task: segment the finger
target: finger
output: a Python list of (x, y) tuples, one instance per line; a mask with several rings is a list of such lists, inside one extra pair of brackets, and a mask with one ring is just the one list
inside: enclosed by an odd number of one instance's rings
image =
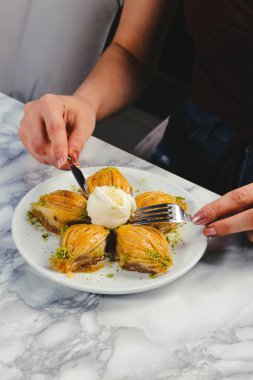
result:
[(94, 129), (94, 125), (87, 125), (87, 121), (84, 119), (79, 117), (76, 121), (69, 134), (68, 141), (68, 151), (70, 156), (73, 160), (74, 162), (78, 163), (78, 160), (85, 143), (91, 135)]
[(39, 161), (46, 164), (54, 165), (54, 161), (55, 162), (51, 145), (47, 138), (47, 135), (45, 131), (45, 127), (41, 121), (36, 119), (36, 115), (31, 114), (30, 112), (29, 116), (24, 116), (20, 123), (19, 136), (24, 145), (31, 155)]
[(232, 191), (228, 193), (211, 203), (210, 203), (199, 210), (192, 218), (193, 223), (198, 224), (207, 224), (213, 221), (228, 215), (228, 214), (232, 214), (237, 213), (252, 205), (253, 205), (253, 184), (250, 184)]
[(29, 145), (29, 151), (34, 153), (39, 156), (41, 155), (41, 156), (45, 155), (45, 151), (47, 150), (48, 142), (45, 131), (45, 127), (41, 120), (35, 117), (34, 116), (33, 121), (30, 121), (31, 117), (30, 116), (28, 117), (24, 117), (21, 121), (21, 129), (26, 137), (27, 142)]
[(47, 133), (51, 143), (54, 157), (54, 163), (56, 167), (60, 168), (66, 162), (68, 153), (68, 143), (67, 138), (66, 127), (64, 117), (65, 107), (63, 102), (56, 96), (51, 94), (48, 94), (42, 97), (40, 105), (42, 110), (42, 116), (44, 120), (46, 128)]
[(247, 237), (249, 241), (253, 243), (253, 231), (248, 231), (247, 233)]
[(44, 164), (50, 164), (50, 163), (47, 158), (47, 155), (39, 155), (34, 152), (30, 150), (30, 144), (26, 138), (23, 134), (23, 133), (20, 129), (19, 134), (19, 136), (24, 146), (31, 155), (38, 161)]
[(222, 236), (238, 232), (246, 231), (250, 231), (253, 230), (253, 209), (250, 209), (235, 215), (234, 216), (217, 221), (208, 225), (203, 231), (205, 236)]

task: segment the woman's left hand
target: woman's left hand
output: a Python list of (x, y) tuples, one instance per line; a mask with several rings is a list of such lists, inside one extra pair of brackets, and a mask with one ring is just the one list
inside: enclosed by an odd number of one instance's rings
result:
[(253, 243), (253, 183), (250, 184), (232, 191), (224, 195), (200, 209), (192, 218), (193, 223), (200, 225), (206, 225), (203, 232), (205, 236), (221, 236), (238, 232), (247, 231), (248, 239)]

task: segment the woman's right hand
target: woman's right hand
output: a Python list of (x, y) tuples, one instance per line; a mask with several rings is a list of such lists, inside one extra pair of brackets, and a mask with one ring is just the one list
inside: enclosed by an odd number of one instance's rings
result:
[(38, 100), (27, 103), (24, 108), (24, 115), (20, 123), (19, 136), (23, 144), (33, 157), (42, 163), (56, 166), (57, 168), (68, 169), (67, 158), (68, 154), (72, 158), (74, 162), (78, 162), (78, 159), (85, 143), (94, 131), (96, 118), (96, 113), (87, 100), (78, 95), (66, 96), (50, 94), (45, 94)]

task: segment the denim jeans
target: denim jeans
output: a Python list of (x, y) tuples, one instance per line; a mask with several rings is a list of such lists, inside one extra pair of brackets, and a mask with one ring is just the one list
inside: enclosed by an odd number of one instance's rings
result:
[(247, 184), (253, 182), (253, 148), (251, 144), (246, 144), (240, 159), (239, 170), (235, 173), (235, 177), (233, 181), (233, 186), (222, 188), (221, 183), (226, 183), (227, 169), (230, 159), (229, 154), (225, 160), (220, 161), (226, 151), (226, 148), (231, 141), (236, 141), (238, 132), (228, 124), (220, 119), (216, 116), (205, 111), (188, 96), (183, 102), (179, 110), (171, 116), (163, 137), (150, 158), (151, 162), (180, 176), (216, 192), (223, 193), (233, 188), (242, 186)]

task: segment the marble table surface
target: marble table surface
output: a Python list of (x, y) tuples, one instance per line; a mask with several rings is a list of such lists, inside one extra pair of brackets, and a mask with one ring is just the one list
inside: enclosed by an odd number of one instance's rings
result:
[[(15, 207), (26, 192), (43, 180), (59, 173), (57, 169), (39, 164), (26, 153), (18, 138), (17, 129), (22, 113), (22, 104), (4, 95), (0, 95), (0, 268), (0, 380), (49, 380), (53, 379), (66, 380), (217, 380), (222, 379), (253, 380), (253, 249), (242, 235), (210, 239), (207, 250), (201, 261), (188, 273), (174, 282), (160, 288), (143, 293), (121, 296), (103, 296), (72, 290), (43, 279), (25, 262), (15, 247), (11, 233), (11, 221)], [(81, 157), (82, 166), (114, 165), (138, 168), (161, 175), (175, 182), (190, 192), (203, 204), (215, 199), (216, 195), (95, 138), (90, 138)]]

